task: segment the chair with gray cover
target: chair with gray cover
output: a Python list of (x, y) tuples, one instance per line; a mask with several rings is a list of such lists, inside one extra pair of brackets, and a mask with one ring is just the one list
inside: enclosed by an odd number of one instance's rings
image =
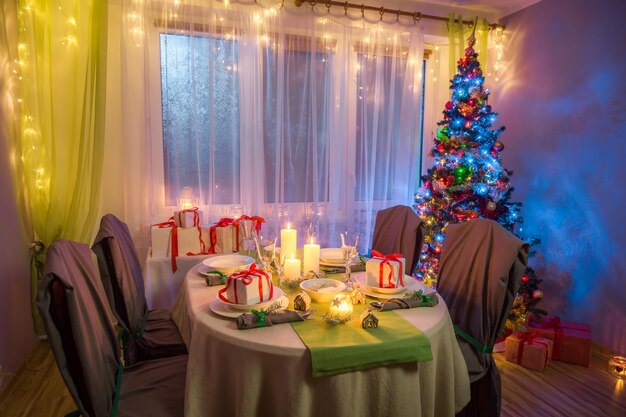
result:
[(437, 290), (446, 302), (457, 334), (457, 339), (467, 365), (471, 386), (471, 401), (460, 415), (467, 416), (498, 416), (500, 412), (500, 376), (491, 353), (496, 340), (505, 323), (527, 265), (529, 246), (495, 221), (483, 219), (475, 219), (464, 223), (448, 225), (442, 250)]
[(184, 396), (187, 361), (186, 355), (148, 361), (126, 368), (122, 366), (114, 324), (115, 320), (98, 279), (91, 251), (87, 245), (60, 239), (49, 246), (43, 279), (40, 285), (37, 300), (37, 306), (41, 314), (51, 347), (61, 374), (79, 410), (71, 415), (81, 415), (87, 417), (120, 417), (161, 416), (166, 417), (182, 416), (184, 412)]
[(144, 290), (143, 277), (138, 256), (127, 225), (112, 214), (108, 214), (102, 217), (99, 230), (92, 248), (97, 256), (101, 279), (108, 301), (122, 329), (126, 364), (131, 365), (139, 361), (186, 354), (187, 351), (181, 336), (168, 310), (148, 310)]
[(424, 229), (420, 218), (409, 206), (398, 205), (378, 211), (376, 218), (372, 244), (372, 249), (380, 252), (386, 255), (392, 253), (400, 253), (404, 256), (406, 264), (406, 273), (411, 275), (414, 271), (420, 256), (424, 233)]

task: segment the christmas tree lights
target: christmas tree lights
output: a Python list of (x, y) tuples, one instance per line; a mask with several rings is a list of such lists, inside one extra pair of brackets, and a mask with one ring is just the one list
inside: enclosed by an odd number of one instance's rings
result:
[[(438, 275), (440, 254), (448, 224), (462, 222), (476, 218), (486, 218), (496, 221), (513, 233), (516, 222), (521, 224), (523, 220), (520, 214), (521, 203), (510, 201), (513, 188), (510, 183), (511, 171), (502, 167), (500, 155), (505, 146), (499, 139), (505, 127), (493, 128), (497, 116), (488, 102), (489, 90), (483, 88), (484, 78), (477, 54), (474, 49), (475, 37), (471, 34), (463, 56), (458, 62), (458, 71), (451, 81), (452, 99), (446, 103), (431, 153), (435, 163), (422, 178), (423, 185), (415, 196), (415, 209), (425, 224), (427, 231), (424, 239), (425, 249), (420, 258), (417, 274), (428, 286), (435, 286)], [(522, 280), (522, 287), (516, 299), (507, 327), (514, 328), (519, 327), (525, 319), (526, 310), (533, 309), (544, 294), (537, 288), (540, 281), (529, 267)]]

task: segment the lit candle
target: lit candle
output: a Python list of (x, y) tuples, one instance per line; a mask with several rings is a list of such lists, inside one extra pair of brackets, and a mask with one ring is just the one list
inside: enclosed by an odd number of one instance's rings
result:
[(281, 229), (281, 253), (285, 254), (288, 259), (295, 258), (296, 254), (297, 242), (297, 230), (290, 228), (289, 222), (287, 225), (287, 229)]
[(350, 298), (345, 295), (337, 295), (332, 299), (329, 309), (329, 315), (334, 319), (338, 321), (343, 322), (347, 321), (350, 317), (353, 311), (353, 306)]
[(303, 255), (304, 264), (303, 262), (304, 267), (303, 269), (305, 274), (310, 271), (314, 271), (315, 273), (319, 274), (319, 265), (320, 249), (320, 245), (313, 243), (313, 239), (312, 237), (310, 243), (304, 245), (304, 257)]
[(293, 258), (285, 260), (285, 279), (290, 280), (299, 279), (301, 274), (300, 272), (301, 264), (301, 260)]

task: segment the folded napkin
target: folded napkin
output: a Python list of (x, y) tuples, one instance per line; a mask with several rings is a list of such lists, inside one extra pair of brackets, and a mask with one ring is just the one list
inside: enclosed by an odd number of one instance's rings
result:
[(227, 277), (227, 275), (219, 272), (220, 271), (210, 271), (205, 273), (204, 273), (207, 286), (212, 286), (221, 285), (225, 284), (225, 281)]
[(237, 329), (242, 330), (263, 327), (268, 327), (277, 324), (306, 320), (315, 310), (310, 310), (306, 312), (302, 312), (290, 310), (285, 310), (269, 313), (262, 311), (252, 310), (252, 313), (244, 313), (236, 318)]
[(390, 299), (384, 302), (372, 302), (371, 305), (380, 311), (386, 311), (398, 309), (407, 309), (419, 307), (432, 307), (438, 304), (438, 298), (435, 291), (428, 294), (422, 294), (422, 290), (418, 290), (414, 295), (402, 299), (398, 298)]

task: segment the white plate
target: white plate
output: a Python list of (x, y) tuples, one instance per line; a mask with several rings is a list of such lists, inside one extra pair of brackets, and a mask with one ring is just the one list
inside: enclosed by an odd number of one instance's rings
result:
[[(328, 267), (343, 268), (344, 268), (343, 260), (341, 263), (330, 263), (324, 262), (320, 260), (319, 265)], [(358, 265), (360, 262), (360, 260), (356, 260), (352, 262), (351, 265), (352, 266)]]
[(254, 258), (237, 254), (226, 254), (224, 255), (220, 255), (208, 258), (202, 261), (202, 263), (212, 269), (227, 275), (246, 269), (254, 262)]
[(342, 248), (324, 248), (320, 250), (320, 261), (329, 264), (343, 264), (344, 261), (343, 258)]
[(284, 294), (282, 290), (278, 287), (274, 286), (273, 296), (271, 299), (255, 304), (239, 304), (229, 303), (222, 300), (218, 297), (217, 300), (220, 303), (226, 306), (230, 309), (236, 311), (244, 312), (248, 312), (254, 309), (260, 310), (268, 307), (274, 302), (281, 298)]
[[(237, 310), (232, 308), (228, 305), (222, 302), (217, 298), (209, 301), (209, 306), (210, 310), (219, 315), (225, 317), (232, 318), (236, 318), (247, 311)], [(289, 301), (287, 297), (283, 295), (279, 299), (283, 308), (288, 308)]]
[[(338, 294), (346, 288), (346, 284), (338, 280), (327, 278), (319, 278), (313, 279), (306, 280), (300, 283), (300, 288), (307, 292), (313, 301), (320, 302), (329, 302)], [(323, 288), (314, 289), (319, 286)]]
[[(404, 276), (405, 288), (396, 289), (384, 289), (371, 287), (366, 285), (366, 273), (364, 272), (353, 273), (354, 278), (366, 295), (376, 298), (383, 299), (387, 299), (396, 298), (403, 295), (404, 292), (409, 291), (414, 291), (422, 289), (424, 290), (428, 289), (424, 285), (412, 277), (407, 275)], [(382, 292), (386, 290), (388, 292)]]

